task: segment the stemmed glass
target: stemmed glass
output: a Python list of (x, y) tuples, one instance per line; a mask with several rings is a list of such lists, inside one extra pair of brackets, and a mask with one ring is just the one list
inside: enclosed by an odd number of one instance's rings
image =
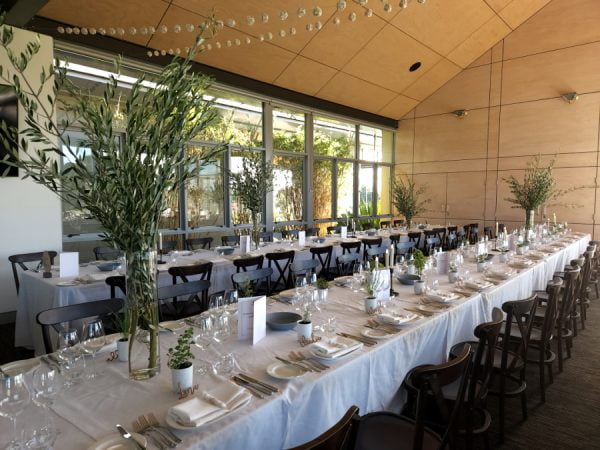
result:
[(20, 449), (24, 447), (24, 443), (19, 437), (17, 431), (17, 418), (27, 406), (30, 402), (30, 394), (25, 383), (24, 374), (19, 374), (14, 376), (6, 376), (0, 378), (0, 415), (5, 417), (11, 420), (13, 424), (13, 440), (7, 445), (6, 449)]
[[(84, 323), (82, 337), (82, 346), (85, 352), (91, 355), (92, 359), (96, 354), (106, 343), (105, 333), (101, 319), (97, 319), (92, 321)], [(89, 380), (95, 378), (99, 375), (95, 370), (88, 375)]]
[(363, 266), (361, 262), (357, 261), (353, 264), (353, 281), (352, 285), (353, 285), (352, 289), (355, 293), (359, 291), (363, 280)]
[[(63, 387), (63, 380), (57, 369), (45, 366), (40, 366), (34, 371), (33, 378), (33, 402), (42, 408), (47, 411)], [(46, 417), (41, 427), (34, 430), (32, 439), (28, 441), (28, 446), (33, 446), (36, 448), (45, 448), (56, 440), (57, 431), (52, 414), (44, 413)]]
[(302, 300), (303, 295), (306, 291), (307, 282), (306, 278), (304, 274), (300, 274), (302, 275), (297, 275), (295, 278), (295, 294), (292, 300), (292, 304), (295, 304)]
[(224, 293), (223, 303), (226, 309), (230, 314), (234, 314), (237, 310), (238, 296), (238, 292), (235, 288), (231, 290), (226, 290)]
[[(79, 334), (77, 329), (63, 329), (58, 333), (57, 350), (56, 354), (60, 361), (64, 363), (66, 379), (65, 382), (65, 387), (71, 386), (74, 382), (80, 378), (85, 367), (85, 360), (82, 356), (79, 350), (79, 345), (80, 341)], [(82, 367), (79, 367), (79, 363), (80, 359), (82, 363)]]

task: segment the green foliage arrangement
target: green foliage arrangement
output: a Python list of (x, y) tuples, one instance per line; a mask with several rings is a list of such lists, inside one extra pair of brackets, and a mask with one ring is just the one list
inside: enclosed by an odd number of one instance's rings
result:
[(318, 278), (316, 284), (317, 289), (327, 289), (329, 286), (329, 282), (324, 278)]
[(191, 351), (191, 346), (193, 343), (193, 328), (190, 327), (183, 331), (183, 333), (178, 337), (176, 347), (174, 348), (169, 348), (167, 355), (168, 357), (168, 367), (172, 369), (182, 369), (188, 367), (194, 357), (193, 353)]
[(425, 256), (421, 250), (417, 249), (413, 252), (414, 265), (416, 270), (416, 271), (419, 276), (423, 274), (422, 273), (425, 267), (427, 258)]
[(396, 208), (405, 218), (410, 229), (413, 217), (417, 216), (426, 211), (426, 207), (431, 201), (431, 199), (423, 197), (427, 190), (427, 186), (423, 185), (419, 186), (414, 180), (400, 175), (396, 179), (393, 187), (392, 198), (393, 203)]

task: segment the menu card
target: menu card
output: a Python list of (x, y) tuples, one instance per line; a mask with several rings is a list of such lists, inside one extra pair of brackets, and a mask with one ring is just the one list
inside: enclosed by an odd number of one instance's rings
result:
[(386, 300), (389, 298), (390, 282), (391, 281), (390, 274), (390, 269), (382, 269), (378, 271), (380, 276), (382, 280), (382, 283), (380, 288), (377, 292), (376, 296), (377, 300)]
[(346, 239), (347, 237), (348, 227), (346, 226), (341, 226), (341, 237), (342, 239)]
[(239, 298), (238, 303), (238, 340), (247, 340), (251, 338), (253, 346), (266, 336), (266, 296), (259, 296), (255, 297), (251, 297)]
[(298, 245), (301, 247), (305, 245), (306, 236), (306, 232), (304, 231), (299, 231), (298, 234)]
[(59, 278), (70, 277), (75, 277), (79, 276), (79, 252), (64, 252), (59, 254)]
[(517, 240), (517, 236), (513, 234), (510, 234), (508, 238), (508, 247), (510, 251), (516, 251)]
[(448, 270), (449, 261), (448, 260), (449, 254), (446, 252), (438, 252), (436, 255), (437, 274), (447, 274)]
[(251, 249), (250, 246), (250, 236), (246, 235), (242, 235), (244, 236), (240, 236), (240, 249), (242, 253), (249, 253)]

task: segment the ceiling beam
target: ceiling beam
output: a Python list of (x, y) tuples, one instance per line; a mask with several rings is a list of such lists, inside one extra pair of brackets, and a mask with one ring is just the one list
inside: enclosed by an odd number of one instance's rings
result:
[(49, 0), (9, 0), (0, 4), (0, 12), (5, 12), (6, 14), (5, 23), (18, 27), (23, 27), (34, 18), (38, 12)]
[[(308, 108), (322, 111), (349, 118), (359, 122), (365, 122), (395, 129), (399, 126), (397, 120), (311, 96), (263, 82), (197, 62), (193, 62), (193, 70), (213, 77), (218, 83), (295, 104)], [(135, 59), (147, 63), (165, 65), (173, 61), (171, 56), (148, 57), (146, 52), (150, 49), (140, 45), (107, 36), (92, 35), (59, 34), (56, 27), (67, 24), (36, 16), (24, 27), (29, 30), (52, 36), (56, 39), (94, 48)]]

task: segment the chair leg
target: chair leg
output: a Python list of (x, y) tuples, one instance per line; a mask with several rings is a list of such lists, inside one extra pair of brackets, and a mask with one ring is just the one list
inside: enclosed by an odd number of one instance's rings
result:
[(585, 329), (585, 303), (582, 298), (582, 300), (580, 300), (580, 310), (581, 328), (582, 330)]
[(505, 404), (504, 406), (505, 398), (505, 375), (501, 374), (500, 386), (499, 405), (499, 432), (500, 444), (504, 443), (504, 425), (505, 419), (504, 414)]
[[(526, 389), (522, 392), (521, 397), (521, 403), (523, 419), (527, 420), (528, 416), (527, 405), (527, 391)], [(523, 382), (525, 379), (525, 371), (523, 370), (520, 377), (520, 381)]]
[(539, 359), (538, 365), (539, 367), (540, 386), (541, 396), (541, 400), (544, 404), (546, 400), (545, 395), (545, 362), (544, 360), (545, 356), (545, 352), (543, 346), (540, 346)]
[(600, 282), (597, 282), (593, 285), (595, 286), (596, 298), (599, 298), (600, 297), (599, 286)]
[(553, 363), (551, 362), (548, 363), (549, 380), (549, 384), (553, 384), (554, 380), (553, 379)]
[(558, 364), (559, 372), (563, 372), (563, 352), (562, 331), (563, 330), (559, 329), (557, 335), (557, 348)]

